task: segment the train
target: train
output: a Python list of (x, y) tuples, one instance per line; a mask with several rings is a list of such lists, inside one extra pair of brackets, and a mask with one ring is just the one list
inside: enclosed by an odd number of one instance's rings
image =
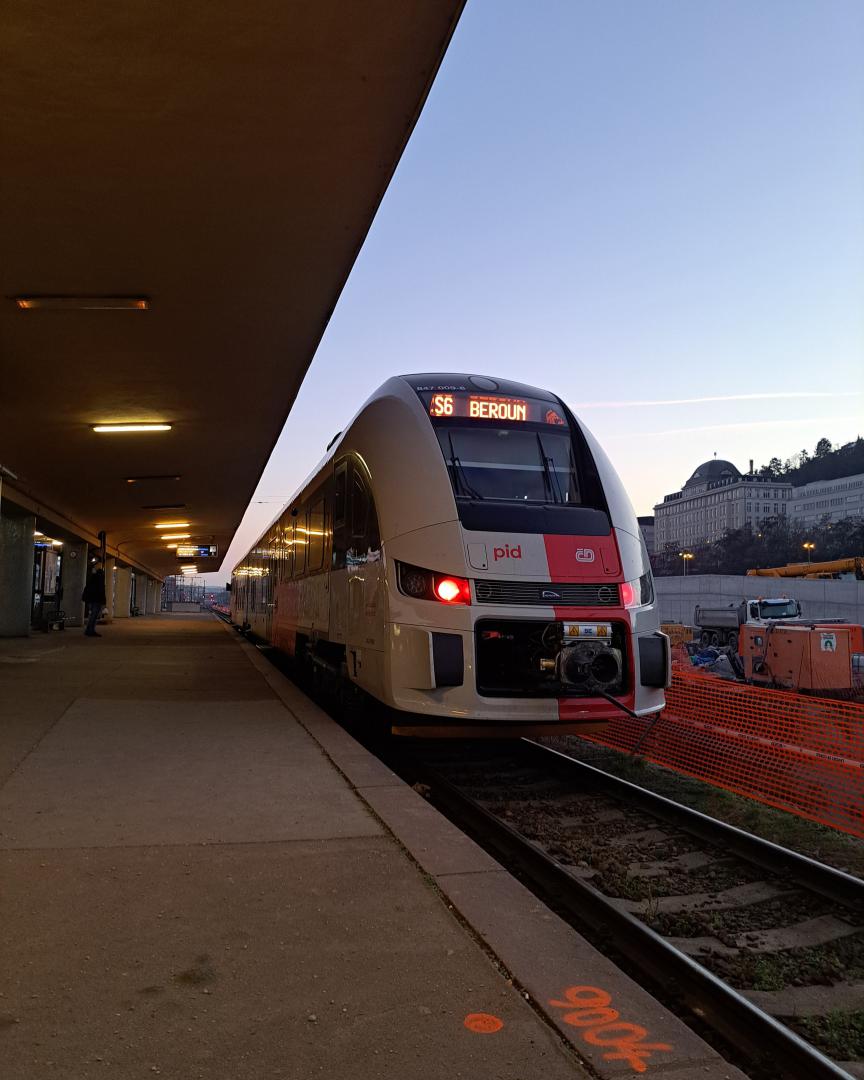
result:
[(393, 734), (428, 737), (509, 737), (597, 733), (622, 712), (643, 717), (660, 711), (671, 676), (669, 639), (661, 630), (649, 559), (632, 506), (617, 473), (598, 442), (561, 399), (548, 391), (498, 378), (459, 374), (419, 374), (390, 377), (331, 441), (321, 463), (231, 572), (231, 622), (256, 640), (288, 656), (299, 671), (378, 704)]

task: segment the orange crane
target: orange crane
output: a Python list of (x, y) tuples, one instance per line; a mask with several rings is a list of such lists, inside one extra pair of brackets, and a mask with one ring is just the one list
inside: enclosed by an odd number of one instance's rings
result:
[(781, 578), (830, 578), (843, 573), (853, 573), (858, 580), (864, 580), (864, 557), (852, 557), (820, 562), (787, 564), (786, 566), (747, 570), (747, 576), (757, 576)]

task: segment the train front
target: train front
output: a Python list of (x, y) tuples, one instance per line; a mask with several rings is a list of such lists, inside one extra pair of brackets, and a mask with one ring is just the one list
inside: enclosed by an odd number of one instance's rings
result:
[(419, 629), (419, 653), (428, 687), (399, 689), (407, 670), (419, 666), (409, 625), (403, 626), (403, 641), (394, 641), (392, 680), (397, 706), (415, 713), (410, 722), (393, 730), (411, 734), (447, 734), (448, 727), (473, 736), (595, 732), (626, 710), (643, 716), (662, 709), (670, 671), (668, 639), (660, 631), (650, 567), (633, 509), (616, 473), (602, 449), (557, 397), (543, 390), (476, 376), (408, 376), (424, 424), (431, 424), (440, 456), (432, 470), (446, 472), (458, 516), (459, 555), (452, 550), (449, 527), (420, 531), (394, 553), (395, 605), (405, 617), (422, 610), (427, 629)]

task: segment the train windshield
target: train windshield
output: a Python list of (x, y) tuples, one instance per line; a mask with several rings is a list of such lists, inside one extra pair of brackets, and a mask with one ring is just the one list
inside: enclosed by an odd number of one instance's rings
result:
[(512, 427), (508, 426), (465, 426), (453, 421), (435, 427), (456, 497), (470, 500), (489, 500), (528, 503), (579, 505), (580, 496), (571, 438), (568, 428)]

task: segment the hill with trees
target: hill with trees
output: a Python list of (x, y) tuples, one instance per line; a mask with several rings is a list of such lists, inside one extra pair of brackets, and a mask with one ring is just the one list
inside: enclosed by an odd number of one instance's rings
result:
[(858, 436), (855, 440), (834, 448), (828, 437), (819, 439), (812, 454), (805, 449), (783, 462), (777, 456), (756, 471), (758, 476), (768, 479), (783, 480), (797, 486), (817, 481), (831, 480), (846, 476), (864, 473), (864, 438)]

